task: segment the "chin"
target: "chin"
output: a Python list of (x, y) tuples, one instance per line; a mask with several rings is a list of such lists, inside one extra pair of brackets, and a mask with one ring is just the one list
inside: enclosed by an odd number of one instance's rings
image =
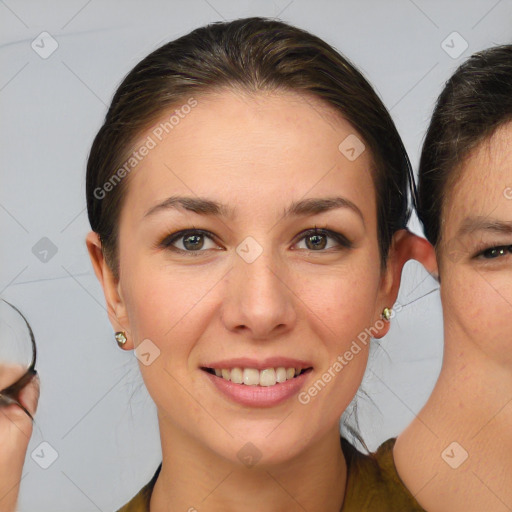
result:
[[(223, 436), (215, 446), (211, 446), (211, 438), (208, 443), (213, 451), (231, 463), (251, 468), (256, 467), (261, 469), (273, 467), (289, 463), (300, 455), (302, 451), (306, 450), (312, 439), (305, 436), (303, 428), (292, 432), (284, 426), (292, 418), (280, 424), (274, 420), (272, 429), (253, 429), (245, 428), (240, 435), (236, 435), (228, 440)], [(278, 433), (279, 428), (283, 430)]]

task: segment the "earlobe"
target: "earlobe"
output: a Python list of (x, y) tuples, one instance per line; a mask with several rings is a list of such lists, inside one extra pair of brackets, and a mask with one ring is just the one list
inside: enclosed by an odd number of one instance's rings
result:
[(385, 307), (382, 312), (380, 317), (375, 324), (375, 328), (378, 329), (378, 333), (373, 338), (379, 339), (385, 336), (389, 332), (391, 321), (391, 317), (393, 316), (393, 312), (391, 308)]
[(112, 271), (106, 261), (103, 254), (101, 242), (97, 233), (90, 231), (86, 237), (86, 243), (90, 259), (96, 276), (102, 287), (105, 296), (107, 313), (110, 321), (115, 332), (126, 332), (127, 341), (122, 346), (123, 349), (128, 350), (133, 348), (133, 342), (128, 334), (130, 331), (124, 301), (119, 292), (118, 280), (114, 276)]

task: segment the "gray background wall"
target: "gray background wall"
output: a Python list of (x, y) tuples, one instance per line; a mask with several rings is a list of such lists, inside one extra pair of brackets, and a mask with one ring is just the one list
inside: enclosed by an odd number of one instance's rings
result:
[[(0, 0), (0, 231), (1, 235), (0, 294), (21, 308), (32, 324), (38, 342), (41, 391), (36, 427), (29, 446), (21, 488), (20, 510), (42, 512), (115, 510), (146, 484), (160, 460), (160, 447), (154, 407), (143, 386), (134, 356), (117, 348), (104, 306), (104, 299), (89, 262), (84, 241), (89, 228), (85, 208), (84, 176), (87, 153), (115, 88), (126, 73), (152, 49), (207, 22), (256, 15), (275, 16), (318, 34), (354, 61), (375, 86), (394, 117), (415, 166), (432, 106), (443, 84), (458, 64), (473, 52), (497, 44), (512, 42), (512, 0), (456, 0), (333, 1), (321, 0), (230, 1), (224, 0), (152, 1), (74, 0), (68, 1)], [(362, 385), (373, 401), (360, 400), (361, 432), (371, 448), (402, 430), (426, 400), (438, 373), (442, 352), (442, 329), (439, 296), (436, 283), (417, 263), (407, 263), (399, 303), (408, 305), (394, 320), (390, 334), (381, 341)], [(52, 35), (53, 40), (41, 41), (43, 31)], [(412, 221), (412, 230), (419, 233), (418, 222)]]

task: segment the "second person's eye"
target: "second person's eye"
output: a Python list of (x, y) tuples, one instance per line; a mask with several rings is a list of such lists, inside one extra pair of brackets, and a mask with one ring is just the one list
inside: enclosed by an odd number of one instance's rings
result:
[(490, 247), (486, 249), (479, 252), (476, 256), (486, 259), (493, 259), (508, 255), (508, 254), (512, 254), (512, 245), (505, 245), (499, 246)]

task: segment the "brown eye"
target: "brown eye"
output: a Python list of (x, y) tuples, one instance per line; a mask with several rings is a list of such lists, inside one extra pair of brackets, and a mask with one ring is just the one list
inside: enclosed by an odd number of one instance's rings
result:
[(196, 235), (187, 235), (183, 236), (183, 243), (184, 247), (188, 250), (195, 250), (200, 249), (202, 248), (204, 244), (204, 240), (203, 235), (199, 235), (195, 234)]
[(512, 245), (507, 245), (509, 246), (502, 246), (492, 247), (485, 250), (480, 253), (480, 255), (484, 258), (488, 259), (492, 259), (496, 258), (512, 253)]
[(308, 249), (324, 249), (327, 244), (326, 237), (327, 236), (323, 235), (314, 234), (306, 237), (305, 238)]
[(319, 230), (315, 228), (304, 233), (301, 239), (305, 241), (306, 249), (309, 250), (319, 252), (325, 249), (329, 239), (336, 241), (335, 245), (327, 248), (329, 249), (335, 247), (348, 248), (352, 247), (352, 243), (347, 238), (341, 234), (330, 230)]
[[(212, 236), (206, 231), (194, 229), (195, 230), (185, 230), (177, 232), (167, 236), (159, 245), (161, 248), (165, 248), (173, 251), (185, 253), (204, 252), (208, 249), (218, 248), (218, 245), (214, 241)], [(209, 241), (210, 246), (207, 245)]]

